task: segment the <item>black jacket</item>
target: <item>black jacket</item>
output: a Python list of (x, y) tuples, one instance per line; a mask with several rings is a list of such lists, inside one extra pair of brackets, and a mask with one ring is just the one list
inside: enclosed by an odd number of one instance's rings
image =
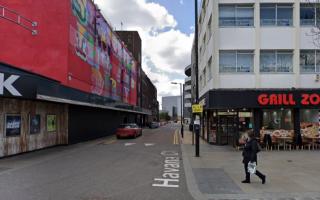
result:
[(254, 138), (248, 141), (247, 141), (245, 145), (242, 153), (243, 159), (243, 163), (256, 162), (257, 164), (257, 158), (258, 144), (256, 139)]

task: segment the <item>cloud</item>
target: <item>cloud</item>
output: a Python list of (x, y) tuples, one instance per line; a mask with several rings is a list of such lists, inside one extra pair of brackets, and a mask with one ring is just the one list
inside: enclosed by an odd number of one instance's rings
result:
[(185, 3), (183, 2), (185, 1), (181, 0), (178, 2), (182, 5)]
[[(142, 40), (143, 51), (142, 54), (143, 59), (142, 66), (146, 73), (154, 83), (158, 90), (158, 100), (161, 100), (161, 96), (174, 95), (179, 95), (179, 87), (175, 85), (170, 85), (170, 81), (183, 82), (184, 72), (185, 67), (190, 64), (191, 60), (190, 56), (193, 38), (193, 34), (188, 35), (176, 29), (178, 23), (172, 14), (169, 13), (167, 9), (158, 3), (148, 2), (145, 0), (119, 0), (115, 1), (95, 0), (104, 15), (111, 25), (120, 27), (122, 21), (124, 30), (137, 30), (139, 33)], [(181, 76), (177, 77), (172, 76), (172, 74), (181, 74)], [(179, 1), (183, 4), (183, 0)]]

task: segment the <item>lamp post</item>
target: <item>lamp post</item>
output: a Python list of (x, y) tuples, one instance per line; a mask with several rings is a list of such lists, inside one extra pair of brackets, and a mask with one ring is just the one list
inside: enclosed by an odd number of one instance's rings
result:
[(180, 85), (180, 89), (181, 103), (181, 121), (180, 119), (181, 123), (181, 135), (182, 139), (184, 136), (183, 121), (183, 85), (185, 84), (175, 82), (171, 82), (171, 84), (177, 85), (178, 84)]
[[(199, 102), (199, 95), (198, 78), (198, 0), (195, 0), (195, 67), (196, 85), (196, 104), (200, 103)], [(198, 130), (194, 132), (196, 132), (196, 138), (195, 153), (196, 155), (194, 156), (199, 157), (200, 155), (200, 131)]]

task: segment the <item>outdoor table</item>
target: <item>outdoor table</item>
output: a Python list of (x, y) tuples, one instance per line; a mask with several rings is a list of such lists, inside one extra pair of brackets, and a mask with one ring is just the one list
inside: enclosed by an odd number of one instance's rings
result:
[[(284, 151), (285, 149), (286, 151), (286, 141), (292, 139), (292, 137), (284, 136), (279, 136), (281, 137), (276, 137), (276, 139), (280, 141), (278, 142), (283, 144)], [(279, 151), (279, 147), (278, 145), (278, 149)]]

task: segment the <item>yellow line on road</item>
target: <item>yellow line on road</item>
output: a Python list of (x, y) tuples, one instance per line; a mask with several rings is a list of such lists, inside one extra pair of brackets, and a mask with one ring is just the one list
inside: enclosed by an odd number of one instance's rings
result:
[(179, 144), (179, 133), (177, 128), (174, 133), (173, 142), (173, 144), (177, 144), (175, 145)]

